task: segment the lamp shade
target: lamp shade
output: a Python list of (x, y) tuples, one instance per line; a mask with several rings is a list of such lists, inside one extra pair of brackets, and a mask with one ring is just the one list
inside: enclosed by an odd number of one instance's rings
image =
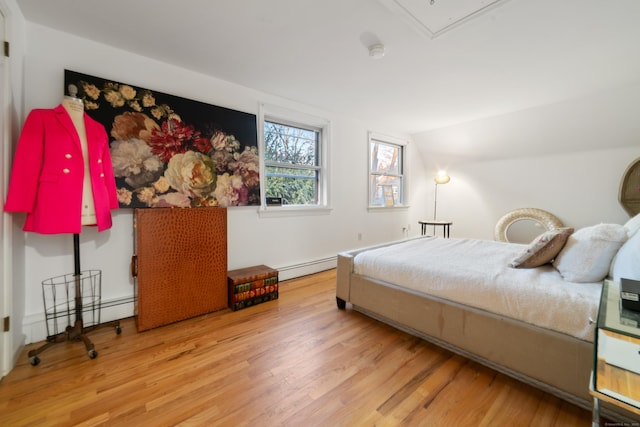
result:
[(438, 172), (438, 174), (434, 177), (434, 181), (438, 184), (445, 184), (449, 182), (450, 181), (450, 177), (447, 173), (446, 171), (442, 170)]

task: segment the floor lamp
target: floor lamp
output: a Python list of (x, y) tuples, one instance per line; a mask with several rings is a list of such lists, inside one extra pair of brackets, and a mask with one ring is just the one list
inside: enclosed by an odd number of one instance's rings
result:
[[(439, 184), (445, 184), (450, 181), (450, 177), (445, 170), (440, 170), (434, 178), (435, 185), (434, 200), (434, 222), (436, 221), (437, 209), (437, 190)], [(435, 224), (432, 229), (435, 236)]]

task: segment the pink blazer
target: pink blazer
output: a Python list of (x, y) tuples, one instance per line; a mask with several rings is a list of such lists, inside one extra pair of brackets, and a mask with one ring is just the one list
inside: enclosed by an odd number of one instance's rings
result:
[[(53, 109), (35, 109), (31, 111), (26, 120), (19, 140), (12, 168), (6, 203), (4, 209), (9, 212), (27, 212), (23, 230), (45, 234), (80, 233), (82, 228), (81, 221), (83, 184), (85, 168), (80, 139), (71, 119), (63, 106), (60, 105)], [(111, 161), (108, 136), (103, 126), (85, 113), (84, 117), (87, 140), (91, 179), (96, 215), (96, 224), (99, 232), (112, 227), (111, 210), (118, 208), (118, 204), (115, 181)]]

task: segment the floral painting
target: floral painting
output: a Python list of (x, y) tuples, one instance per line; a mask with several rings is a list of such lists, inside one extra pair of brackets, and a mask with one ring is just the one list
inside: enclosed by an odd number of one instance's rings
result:
[(120, 208), (166, 207), (222, 207), (260, 204), (260, 184), (256, 116), (250, 114), (87, 75), (65, 69), (65, 88), (73, 87), (77, 92), (76, 96), (84, 101), (85, 111), (93, 118), (103, 124), (110, 137), (110, 148)]

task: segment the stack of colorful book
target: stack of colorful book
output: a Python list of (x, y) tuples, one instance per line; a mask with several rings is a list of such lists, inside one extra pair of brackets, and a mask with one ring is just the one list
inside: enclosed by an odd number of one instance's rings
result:
[(265, 265), (260, 265), (229, 271), (228, 274), (228, 291), (229, 307), (234, 311), (272, 300), (278, 299), (278, 271)]

